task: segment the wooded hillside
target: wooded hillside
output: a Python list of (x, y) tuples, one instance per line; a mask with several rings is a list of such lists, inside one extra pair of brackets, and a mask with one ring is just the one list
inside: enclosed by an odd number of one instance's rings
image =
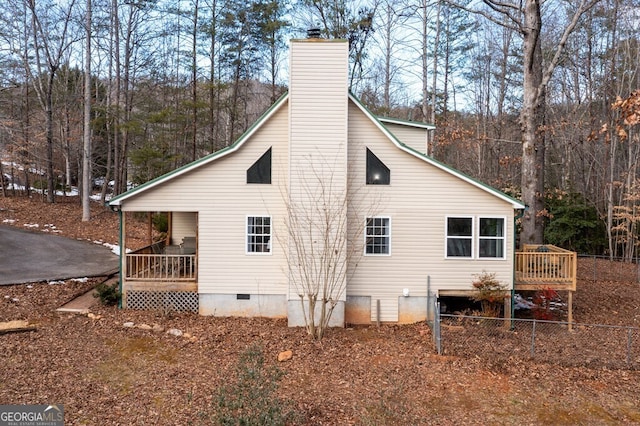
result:
[[(0, 146), (5, 197), (17, 191), (9, 182), (46, 190), (53, 201), (52, 188), (77, 186), (82, 181), (84, 74), (90, 69), (91, 174), (103, 196), (125, 192), (128, 183), (138, 184), (229, 145), (286, 90), (288, 39), (307, 37), (307, 29), (318, 28), (321, 37), (349, 39), (351, 56), (350, 88), (375, 114), (437, 124), (428, 151), (437, 159), (525, 201), (530, 207), (523, 219), (526, 240), (539, 239), (579, 251), (634, 259), (638, 249), (638, 162), (640, 143), (638, 131), (640, 63), (638, 0), (546, 1), (508, 1), (378, 0), (359, 1), (289, 0), (115, 0), (99, 2), (57, 1), (7, 0), (0, 21)], [(90, 33), (91, 64), (83, 60)]]

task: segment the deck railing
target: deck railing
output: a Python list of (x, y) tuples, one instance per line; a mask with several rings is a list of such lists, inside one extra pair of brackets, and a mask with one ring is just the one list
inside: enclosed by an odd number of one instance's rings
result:
[(145, 254), (135, 253), (126, 255), (125, 279), (130, 280), (159, 281), (196, 281), (196, 255), (192, 254)]
[(577, 263), (577, 257), (576, 253), (551, 245), (524, 245), (523, 250), (516, 253), (516, 280), (515, 284), (516, 288), (524, 289), (538, 289), (546, 287), (557, 289), (575, 291), (576, 285)]

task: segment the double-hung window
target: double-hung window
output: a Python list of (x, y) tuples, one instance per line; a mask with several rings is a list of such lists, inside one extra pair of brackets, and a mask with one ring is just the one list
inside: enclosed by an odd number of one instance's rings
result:
[(505, 252), (506, 241), (505, 232), (505, 218), (485, 218), (481, 217), (479, 220), (479, 230), (478, 253), (479, 258), (505, 258), (506, 253)]
[(473, 258), (473, 217), (447, 217), (446, 234), (446, 257), (467, 258)]
[(271, 253), (271, 241), (272, 237), (271, 218), (270, 216), (247, 216), (246, 237), (246, 254), (259, 253), (267, 254)]
[(506, 255), (506, 219), (503, 217), (447, 217), (446, 222), (446, 258), (504, 259)]
[(390, 217), (370, 217), (366, 219), (365, 234), (365, 255), (389, 255), (391, 250)]

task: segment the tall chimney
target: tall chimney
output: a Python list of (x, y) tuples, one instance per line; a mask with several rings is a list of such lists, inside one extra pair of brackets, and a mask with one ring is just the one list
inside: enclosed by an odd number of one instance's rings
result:
[(321, 31), (319, 28), (315, 27), (307, 30), (307, 38), (312, 39), (317, 39), (321, 38)]

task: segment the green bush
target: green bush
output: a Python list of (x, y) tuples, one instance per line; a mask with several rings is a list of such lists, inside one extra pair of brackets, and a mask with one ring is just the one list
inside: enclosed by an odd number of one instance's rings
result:
[(94, 296), (95, 297), (100, 299), (101, 304), (111, 306), (118, 304), (121, 298), (121, 294), (119, 290), (119, 283), (117, 282), (112, 285), (105, 283), (101, 283), (96, 286)]
[(277, 395), (278, 385), (283, 373), (275, 367), (266, 367), (262, 349), (255, 344), (240, 355), (237, 367), (235, 380), (229, 384), (220, 388), (216, 394), (211, 408), (213, 413), (210, 417), (211, 423), (217, 425), (282, 425), (296, 423), (297, 414), (288, 406), (287, 402), (280, 399)]
[(153, 225), (156, 230), (161, 233), (165, 233), (168, 232), (168, 217), (167, 213), (157, 213), (153, 215), (152, 220)]

